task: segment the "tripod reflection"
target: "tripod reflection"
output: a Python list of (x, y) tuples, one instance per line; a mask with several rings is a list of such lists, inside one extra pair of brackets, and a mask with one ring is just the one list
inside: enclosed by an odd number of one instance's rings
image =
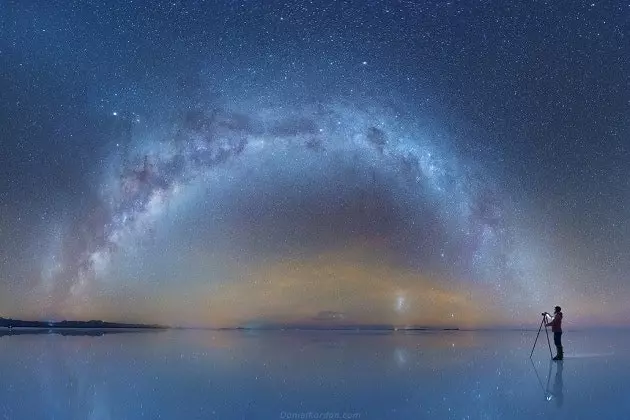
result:
[[(563, 381), (563, 361), (555, 362), (549, 361), (549, 369), (547, 375), (546, 387), (543, 383), (534, 362), (530, 359), (533, 368), (546, 401), (554, 401), (557, 407), (562, 407), (564, 402)], [(554, 378), (550, 389), (550, 385), (553, 367), (555, 364), (556, 368)]]

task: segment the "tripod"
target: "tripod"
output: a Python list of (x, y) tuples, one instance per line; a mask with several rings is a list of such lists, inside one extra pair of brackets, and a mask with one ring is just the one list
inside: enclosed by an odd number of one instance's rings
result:
[(530, 354), (530, 360), (532, 356), (543, 325), (545, 325), (545, 330), (547, 338), (550, 354), (551, 357), (553, 357), (547, 328), (545, 324), (546, 317), (547, 313), (543, 313), (541, 323), (535, 340), (534, 345)]

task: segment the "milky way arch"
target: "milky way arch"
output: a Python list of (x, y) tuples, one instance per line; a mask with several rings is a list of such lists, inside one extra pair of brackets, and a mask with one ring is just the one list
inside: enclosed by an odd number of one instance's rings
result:
[(187, 112), (172, 132), (159, 139), (144, 139), (124, 154), (102, 183), (96, 217), (92, 217), (89, 223), (84, 221), (79, 235), (81, 239), (66, 251), (54, 270), (46, 270), (44, 281), (55, 305), (61, 301), (70, 304), (87, 296), (92, 282), (105, 281), (114, 256), (130, 249), (162, 218), (166, 208), (180, 199), (184, 190), (201, 182), (218, 167), (232, 161), (237, 163), (243, 156), (278, 150), (295, 150), (301, 153), (331, 156), (350, 156), (380, 171), (392, 173), (401, 187), (409, 193), (433, 204), (449, 234), (450, 248), (456, 250), (447, 257), (472, 274), (490, 274), (493, 280), (514, 275), (510, 261), (510, 233), (506, 222), (504, 201), (496, 188), (482, 173), (462, 164), (444, 145), (433, 144), (398, 116), (379, 109), (362, 109), (344, 104), (306, 106), (294, 109), (272, 108), (245, 111), (229, 109), (196, 109)]

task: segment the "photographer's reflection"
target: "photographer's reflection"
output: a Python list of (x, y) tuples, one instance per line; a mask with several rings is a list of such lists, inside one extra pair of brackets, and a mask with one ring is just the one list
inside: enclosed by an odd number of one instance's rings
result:
[(563, 403), (563, 361), (556, 362), (556, 370), (551, 392), (550, 390), (548, 400), (553, 399), (558, 407), (562, 407)]

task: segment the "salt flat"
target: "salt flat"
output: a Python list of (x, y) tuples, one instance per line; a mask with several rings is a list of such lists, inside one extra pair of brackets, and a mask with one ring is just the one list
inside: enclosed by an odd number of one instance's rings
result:
[(88, 336), (36, 335), (0, 335), (1, 364), (0, 419), (274, 419), (287, 418), (434, 419), (589, 419), (594, 418), (621, 419), (630, 417), (630, 405), (626, 385), (630, 376), (630, 334), (626, 331), (565, 331), (565, 355), (564, 362), (551, 362), (546, 338), (542, 334), (531, 361), (529, 355), (537, 331), (334, 332), (328, 331), (168, 331)]

